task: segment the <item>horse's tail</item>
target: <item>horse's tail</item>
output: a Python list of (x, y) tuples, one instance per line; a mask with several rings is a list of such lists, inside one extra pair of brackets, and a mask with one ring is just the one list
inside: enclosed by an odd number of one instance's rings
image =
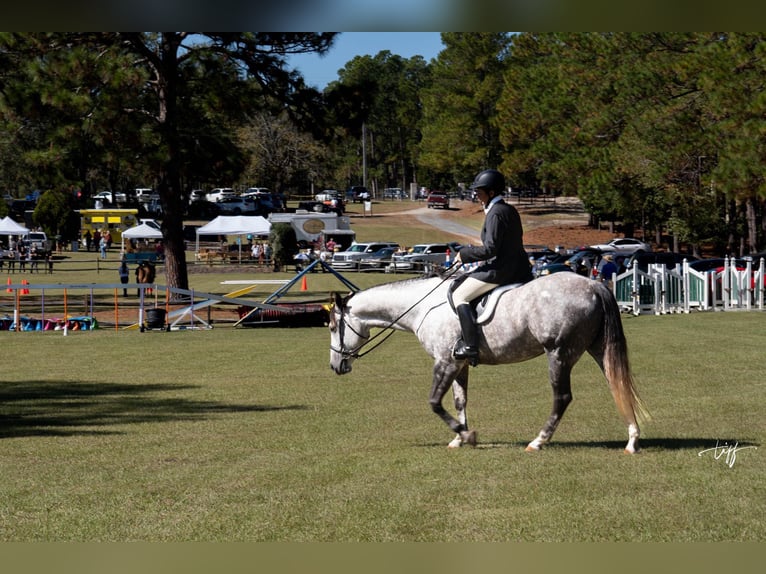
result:
[(619, 307), (612, 293), (606, 286), (599, 284), (596, 290), (602, 303), (604, 321), (603, 326), (603, 358), (604, 372), (616, 404), (625, 421), (629, 423), (644, 420), (650, 420), (650, 416), (636, 390), (629, 360), (627, 344), (622, 324)]

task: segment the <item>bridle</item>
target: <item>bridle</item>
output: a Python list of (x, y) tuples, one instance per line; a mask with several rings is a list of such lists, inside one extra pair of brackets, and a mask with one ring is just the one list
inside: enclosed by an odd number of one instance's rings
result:
[[(357, 330), (350, 324), (344, 320), (345, 307), (345, 303), (338, 306), (340, 310), (340, 316), (337, 322), (337, 327), (339, 335), (340, 347), (336, 347), (331, 344), (329, 350), (339, 353), (343, 360), (350, 358), (361, 358), (379, 346), (395, 333), (394, 325), (411, 311), (436, 290), (445, 282), (452, 277), (459, 267), (453, 263), (445, 271), (442, 280), (434, 287), (418, 300), (385, 326), (377, 333), (371, 337), (366, 337)], [(345, 328), (346, 326), (363, 341), (356, 347), (351, 349), (347, 348), (344, 342)], [(378, 338), (382, 338), (371, 347), (363, 352), (359, 352), (364, 346)]]
[[(345, 305), (339, 305), (340, 313), (340, 317), (337, 323), (337, 327), (339, 335), (340, 345), (339, 349), (331, 344), (330, 349), (335, 352), (339, 353), (343, 359), (354, 358), (358, 358), (373, 350), (371, 349), (359, 354), (359, 350), (371, 339), (363, 335), (344, 319)], [(355, 348), (347, 349), (344, 341), (346, 326), (363, 342)], [(393, 332), (392, 330), (389, 337)]]

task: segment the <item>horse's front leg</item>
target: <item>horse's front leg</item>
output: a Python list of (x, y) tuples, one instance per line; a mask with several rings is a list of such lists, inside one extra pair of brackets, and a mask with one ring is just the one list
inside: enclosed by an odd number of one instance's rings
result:
[[(475, 447), (476, 441), (476, 432), (468, 430), (466, 412), (468, 377), (468, 364), (459, 366), (450, 361), (437, 361), (434, 370), (432, 387), (429, 400), (432, 409), (457, 435), (447, 446), (455, 449), (465, 443)], [(451, 383), (452, 387), (455, 407), (458, 414), (457, 420), (443, 407), (442, 401)]]
[(466, 407), (467, 403), (468, 385), (469, 367), (467, 363), (459, 372), (452, 384), (452, 388), (454, 403), (457, 414), (457, 421), (461, 423), (468, 433), (468, 440), (465, 441), (459, 432), (452, 441), (448, 444), (448, 448), (458, 448), (465, 444), (476, 445), (476, 432), (468, 430), (467, 413)]

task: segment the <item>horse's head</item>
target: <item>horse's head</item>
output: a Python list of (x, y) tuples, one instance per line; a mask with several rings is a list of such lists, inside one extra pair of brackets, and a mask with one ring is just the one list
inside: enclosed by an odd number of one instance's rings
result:
[(353, 360), (358, 356), (358, 351), (369, 338), (369, 330), (359, 320), (354, 317), (347, 304), (351, 296), (343, 298), (336, 292), (333, 296), (329, 325), (331, 335), (330, 354), (330, 367), (339, 375), (351, 373)]

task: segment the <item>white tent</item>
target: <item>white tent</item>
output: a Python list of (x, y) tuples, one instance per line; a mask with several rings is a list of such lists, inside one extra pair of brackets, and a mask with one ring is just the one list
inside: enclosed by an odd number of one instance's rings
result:
[(144, 223), (143, 223), (123, 231), (122, 236), (129, 238), (153, 239), (162, 238), (162, 232), (154, 227)]
[(143, 223), (130, 228), (122, 232), (122, 248), (124, 252), (124, 238), (133, 239), (160, 239), (163, 237), (161, 231), (149, 225)]
[(0, 235), (15, 235), (19, 236), (22, 235), (26, 235), (29, 233), (29, 229), (21, 225), (12, 219), (8, 215), (0, 220)]
[(262, 216), (248, 216), (241, 215), (237, 216), (219, 216), (205, 225), (196, 229), (196, 252), (199, 252), (199, 235), (245, 235), (250, 234), (254, 236), (265, 236), (269, 234), (271, 226), (270, 222)]

